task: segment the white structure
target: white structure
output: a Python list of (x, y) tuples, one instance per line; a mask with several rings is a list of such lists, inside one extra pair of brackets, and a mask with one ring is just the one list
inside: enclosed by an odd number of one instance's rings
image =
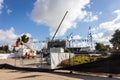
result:
[(58, 67), (58, 66), (62, 61), (73, 57), (75, 55), (72, 53), (50, 53), (50, 58), (51, 66), (50, 64), (51, 69), (54, 69)]
[(74, 55), (73, 53), (65, 53), (63, 48), (50, 48), (50, 55), (51, 56), (47, 57), (47, 63), (50, 64), (50, 68), (53, 69), (57, 68), (60, 63), (64, 60), (69, 59), (75, 56)]

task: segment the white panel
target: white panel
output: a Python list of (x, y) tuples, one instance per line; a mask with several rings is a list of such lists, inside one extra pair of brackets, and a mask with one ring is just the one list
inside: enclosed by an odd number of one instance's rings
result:
[(70, 56), (71, 58), (75, 55), (72, 53), (50, 53), (51, 61), (51, 69), (53, 69), (57, 68), (58, 65), (64, 60), (69, 59)]

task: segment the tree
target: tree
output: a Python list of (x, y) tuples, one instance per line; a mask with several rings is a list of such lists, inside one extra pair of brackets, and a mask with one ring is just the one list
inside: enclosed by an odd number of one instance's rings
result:
[(23, 35), (19, 38), (18, 38), (16, 42), (16, 46), (18, 47), (23, 44), (21, 42), (21, 41), (25, 43), (27, 43), (29, 41), (29, 37), (28, 36), (24, 34), (25, 35)]
[(110, 49), (109, 45), (105, 45), (101, 43), (96, 43), (95, 49), (99, 51), (106, 51)]
[(24, 34), (23, 36), (22, 34), (21, 38), (18, 38), (16, 42), (17, 45), (20, 41), (24, 41), (22, 42), (27, 43), (29, 41), (29, 37), (28, 36)]
[(112, 35), (112, 39), (109, 41), (112, 43), (114, 51), (115, 50), (120, 50), (120, 30), (116, 30), (114, 34)]
[(65, 47), (65, 52), (70, 53), (71, 52), (70, 49), (66, 48)]
[(27, 43), (29, 41), (29, 37), (28, 36), (24, 34), (25, 35), (21, 36), (21, 40), (25, 43)]
[(5, 45), (4, 47), (4, 51), (8, 52), (9, 50), (9, 49), (8, 45)]

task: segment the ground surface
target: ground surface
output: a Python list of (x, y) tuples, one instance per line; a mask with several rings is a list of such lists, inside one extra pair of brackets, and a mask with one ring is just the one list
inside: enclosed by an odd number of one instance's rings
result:
[[(106, 73), (105, 75), (97, 74), (88, 73), (86, 74), (87, 73), (82, 74), (84, 73), (79, 73), (73, 72), (73, 74), (70, 74), (69, 71), (62, 71), (46, 72), (34, 72), (22, 71), (16, 70), (4, 69), (0, 69), (0, 80), (120, 80), (119, 75), (115, 76), (112, 77), (114, 78), (108, 78)], [(33, 68), (37, 67), (36, 65), (39, 61), (39, 59), (36, 59), (24, 60), (22, 64), (22, 61), (18, 60), (15, 61), (15, 59), (1, 59), (0, 62), (0, 64), (4, 64), (5, 63), (10, 64), (15, 66), (24, 67), (28, 66), (31, 67), (35, 67)]]
[(0, 80), (120, 80), (116, 78), (117, 79), (113, 78), (102, 77), (94, 76), (86, 75), (74, 74), (62, 73), (54, 72), (56, 73), (51, 73), (37, 72), (28, 72), (24, 71), (10, 70), (9, 70), (4, 69), (0, 70)]

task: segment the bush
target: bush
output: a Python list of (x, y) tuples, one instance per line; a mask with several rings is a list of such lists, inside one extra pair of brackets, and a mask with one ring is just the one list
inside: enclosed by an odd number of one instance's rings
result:
[(63, 67), (75, 65), (87, 63), (91, 61), (89, 56), (83, 55), (79, 56), (77, 56), (70, 59), (69, 59), (62, 61), (60, 65)]
[(99, 56), (96, 58), (96, 60), (100, 60), (108, 57), (104, 56)]
[(73, 63), (74, 65), (86, 63), (90, 62), (90, 57), (86, 56), (78, 56), (73, 58)]
[(67, 47), (65, 50), (65, 52), (69, 53), (70, 52), (71, 52)]

